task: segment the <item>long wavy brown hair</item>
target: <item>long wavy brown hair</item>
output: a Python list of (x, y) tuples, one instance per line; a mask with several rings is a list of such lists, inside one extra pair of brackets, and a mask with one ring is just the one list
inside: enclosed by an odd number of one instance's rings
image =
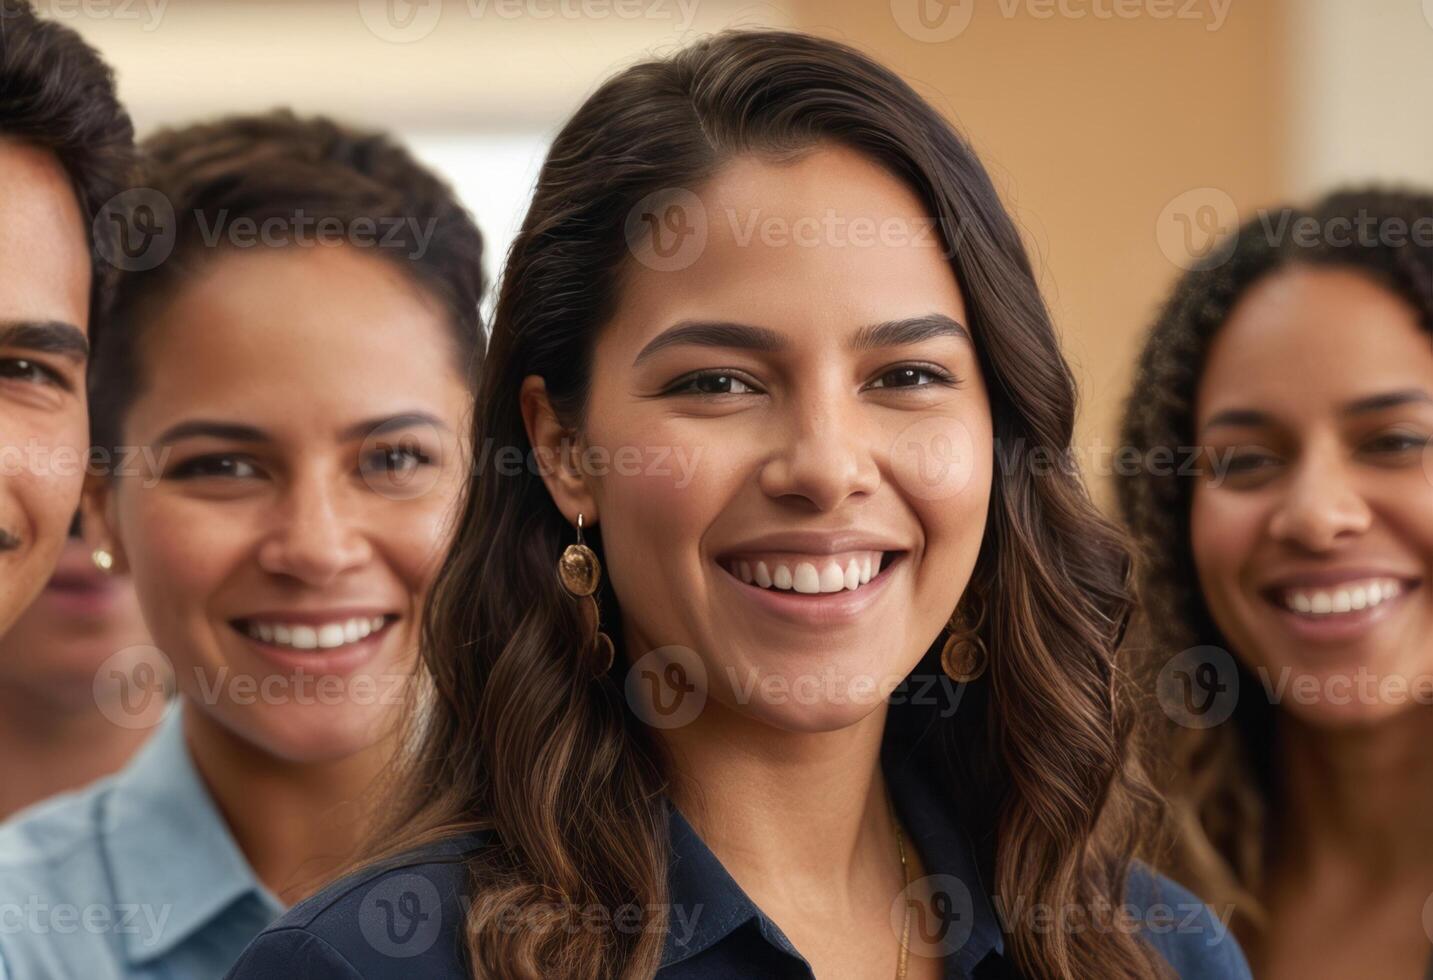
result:
[[(969, 830), (994, 850), (995, 893), (1017, 900), (1098, 911), (1120, 901), (1135, 845), (1135, 814), (1154, 800), (1131, 767), (1129, 697), (1114, 655), (1129, 616), (1128, 553), (1119, 532), (1098, 514), (1073, 468), (1042, 469), (1036, 459), (1069, 459), (1076, 392), (1018, 234), (972, 150), (947, 122), (896, 75), (849, 47), (796, 33), (724, 32), (664, 58), (635, 65), (603, 84), (558, 134), (542, 169), (532, 205), (507, 259), (487, 354), (477, 382), (473, 446), (530, 448), (518, 404), (523, 377), (541, 375), (563, 424), (582, 430), (594, 338), (615, 311), (630, 253), (624, 227), (637, 202), (667, 188), (697, 188), (740, 153), (791, 156), (825, 143), (852, 147), (907, 183), (936, 216), (972, 319), (1001, 453), (987, 530), (972, 582), (989, 601), (983, 636), (992, 664), (947, 719), (933, 778), (959, 785)], [(661, 744), (623, 700), (622, 656), (608, 676), (590, 677), (581, 609), (559, 587), (554, 564), (573, 533), (532, 468), (511, 476), (476, 475), (460, 508), (455, 545), (439, 573), (425, 621), (423, 656), (435, 688), (409, 739), (415, 755), (401, 767), (401, 797), (380, 837), (388, 856), (479, 827), (496, 840), (469, 858), (474, 898), (465, 924), (473, 977), (652, 977), (660, 965), (666, 913), (643, 929), (603, 932), (564, 929), (559, 907), (664, 908), (669, 845), (664, 793), (673, 770)], [(1124, 929), (1050, 930), (1015, 922), (1010, 945), (1030, 977), (1148, 977), (1161, 971), (1156, 953)], [(619, 597), (602, 586), (602, 620), (620, 635)], [(889, 724), (911, 705), (892, 706)]]
[[(1249, 222), (1179, 281), (1147, 337), (1125, 410), (1121, 444), (1148, 460), (1158, 450), (1179, 461), (1195, 448), (1195, 399), (1211, 343), (1242, 297), (1257, 283), (1291, 265), (1334, 266), (1359, 271), (1406, 301), (1418, 312), (1423, 328), (1433, 334), (1433, 250), (1417, 242), (1433, 225), (1433, 194), (1409, 190), (1360, 188), (1334, 192), (1306, 210), (1286, 206), (1270, 209)], [(1246, 943), (1255, 939), (1267, 922), (1262, 895), (1273, 830), (1278, 826), (1275, 754), (1278, 742), (1277, 715), (1256, 675), (1239, 665), (1238, 698), (1229, 721), (1207, 728), (1190, 728), (1170, 719), (1150, 742), (1151, 756), (1164, 761), (1153, 773), (1170, 800), (1173, 847), (1166, 859), (1171, 871), (1213, 905), (1234, 907), (1234, 930)], [(1136, 538), (1141, 613), (1135, 632), (1142, 640), (1131, 645), (1138, 675), (1149, 690), (1163, 665), (1183, 651), (1200, 645), (1232, 649), (1204, 603), (1191, 548), (1190, 511), (1196, 473), (1147, 466), (1119, 481), (1121, 511)], [(1386, 231), (1401, 225), (1402, 230), (1380, 239), (1355, 230), (1371, 226)], [(1319, 235), (1296, 234), (1294, 230), (1311, 222)]]

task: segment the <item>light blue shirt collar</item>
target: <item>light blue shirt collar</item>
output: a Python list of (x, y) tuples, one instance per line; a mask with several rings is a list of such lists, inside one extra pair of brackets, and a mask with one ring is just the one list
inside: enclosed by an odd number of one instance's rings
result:
[(130, 764), (115, 779), (102, 822), (101, 836), (117, 902), (169, 909), (169, 918), (157, 939), (146, 943), (138, 933), (125, 934), (126, 953), (132, 967), (166, 955), (242, 897), (253, 893), (276, 919), (286, 908), (258, 879), (235, 841), (194, 764), (184, 737), (181, 709), (176, 705)]

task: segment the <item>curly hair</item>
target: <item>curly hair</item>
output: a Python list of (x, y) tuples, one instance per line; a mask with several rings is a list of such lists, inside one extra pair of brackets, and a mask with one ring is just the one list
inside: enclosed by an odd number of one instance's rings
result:
[[(118, 101), (113, 74), (94, 49), (69, 27), (40, 19), (28, 0), (0, 0), (0, 137), (11, 138), (53, 153), (67, 173), (85, 221), (92, 252), (92, 306), (97, 312), (105, 309), (115, 270), (103, 256), (114, 254), (110, 244), (118, 233), (117, 225), (96, 220), (104, 206), (129, 186), (133, 166), (134, 132), (130, 117)], [(91, 325), (91, 338), (99, 329), (98, 321)]]
[[(1340, 267), (1360, 272), (1409, 303), (1417, 312), (1423, 329), (1433, 333), (1433, 195), (1409, 190), (1364, 188), (1336, 191), (1307, 209), (1273, 208), (1250, 221), (1176, 285), (1147, 337), (1124, 412), (1121, 443), (1148, 458), (1151, 451), (1194, 447), (1196, 394), (1213, 338), (1253, 285), (1289, 266)], [(1274, 740), (1274, 708), (1266, 699), (1245, 694), (1263, 689), (1241, 666), (1240, 695), (1229, 723), (1197, 730), (1170, 722), (1158, 736), (1165, 750), (1157, 777), (1172, 802), (1173, 869), (1212, 902), (1235, 905), (1239, 929), (1250, 936), (1263, 927), (1266, 914), (1260, 901), (1273, 796), (1271, 753)], [(1137, 655), (1146, 690), (1171, 656), (1196, 645), (1229, 646), (1212, 617), (1200, 590), (1192, 550), (1190, 521), (1194, 476), (1147, 466), (1121, 477), (1117, 489), (1123, 515), (1136, 540), (1137, 578), (1142, 610), (1136, 630), (1146, 641)], [(1371, 225), (1381, 230), (1373, 239), (1356, 230)]]
[[(593, 345), (617, 307), (629, 253), (625, 222), (642, 200), (669, 187), (699, 187), (741, 154), (791, 156), (836, 143), (858, 151), (908, 184), (935, 216), (976, 328), (998, 445), (1029, 447), (997, 468), (988, 526), (970, 586), (989, 600), (983, 635), (992, 663), (943, 725), (929, 776), (959, 786), (969, 830), (992, 850), (996, 894), (1101, 913), (1120, 905), (1143, 814), (1155, 798), (1131, 763), (1132, 711), (1116, 650), (1130, 614), (1129, 558), (1122, 533), (1097, 512), (1077, 472), (1032, 464), (1038, 453), (1068, 456), (1076, 410), (1076, 389), (1018, 233), (973, 151), (956, 131), (897, 75), (850, 47), (797, 33), (732, 30), (627, 69), (602, 85), (556, 136), (505, 268), (489, 351), (478, 381), (473, 441), (530, 448), (518, 401), (524, 377), (540, 375), (564, 425), (581, 429), (591, 381)], [(659, 966), (665, 911), (636, 931), (568, 931), (551, 906), (662, 909), (667, 900), (668, 815), (662, 798), (676, 771), (659, 738), (628, 708), (616, 669), (593, 681), (583, 664), (587, 625), (552, 573), (570, 529), (537, 474), (524, 469), (510, 479), (472, 479), (424, 618), (423, 656), (436, 691), (417, 723), (375, 862), (476, 827), (495, 831), (498, 843), (468, 859), (475, 897), (467, 913), (467, 945), (474, 977), (650, 977)], [(1024, 975), (1042, 978), (1157, 976), (1166, 968), (1155, 951), (1125, 929), (1052, 930), (1016, 922), (1010, 945)], [(621, 626), (617, 597), (604, 579), (601, 621)], [(938, 672), (939, 639), (916, 672)], [(892, 707), (888, 725), (909, 717), (909, 703)], [(600, 527), (588, 543), (602, 552)]]
[(97, 447), (115, 448), (120, 442), (120, 428), (142, 382), (138, 352), (148, 306), (229, 247), (215, 230), (245, 222), (253, 229), (266, 229), (272, 221), (298, 231), (283, 241), (339, 240), (384, 222), (383, 234), (365, 235), (374, 253), (394, 263), (438, 301), (448, 314), (460, 375), (468, 378), (481, 354), (483, 335), (479, 308), (485, 288), (482, 235), (448, 184), (386, 134), (354, 129), (323, 117), (302, 118), (287, 110), (240, 116), (156, 132), (141, 144), (141, 175), (148, 192), (163, 198), (165, 222), (173, 215), (170, 249), (154, 267), (127, 270), (117, 279), (110, 336), (96, 346), (90, 369), (92, 440)]

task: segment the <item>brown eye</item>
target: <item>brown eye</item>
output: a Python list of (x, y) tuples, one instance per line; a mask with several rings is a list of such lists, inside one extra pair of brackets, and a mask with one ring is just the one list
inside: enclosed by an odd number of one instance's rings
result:
[(193, 458), (177, 464), (170, 472), (169, 477), (173, 479), (224, 478), (251, 478), (258, 475), (257, 468), (249, 461), (240, 456), (227, 454), (212, 454)]
[(869, 385), (873, 388), (904, 388), (925, 387), (933, 384), (956, 385), (956, 378), (933, 365), (917, 364), (909, 364), (895, 367), (884, 372)]
[(1380, 454), (1391, 455), (1398, 455), (1414, 451), (1420, 451), (1430, 445), (1430, 438), (1422, 435), (1404, 432), (1389, 432), (1381, 435), (1371, 440), (1366, 446), (1369, 451)]
[(0, 358), (0, 378), (36, 384), (48, 384), (64, 386), (64, 378), (57, 372), (42, 363), (27, 358)]
[(669, 390), (669, 394), (681, 394), (686, 393), (708, 395), (747, 394), (756, 393), (756, 389), (748, 383), (732, 374), (716, 371), (710, 371), (694, 374), (679, 382)]
[(407, 474), (421, 466), (431, 464), (433, 460), (416, 445), (405, 445), (381, 447), (368, 455), (364, 467), (365, 473), (400, 474)]

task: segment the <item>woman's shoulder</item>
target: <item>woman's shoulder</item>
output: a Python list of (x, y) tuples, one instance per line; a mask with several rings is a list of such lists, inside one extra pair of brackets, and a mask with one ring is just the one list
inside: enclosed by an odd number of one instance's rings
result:
[(1243, 953), (1229, 927), (1232, 908), (1215, 911), (1189, 890), (1138, 861), (1131, 866), (1125, 894), (1125, 909), (1138, 923), (1141, 935), (1169, 963), (1180, 980), (1246, 980), (1252, 976)]
[(489, 832), (477, 831), (454, 837), (344, 877), (296, 905), (253, 941), (227, 975), (235, 980), (265, 980), (300, 976), (319, 979), (346, 978), (469, 977), (462, 949), (469, 890), (465, 858), (492, 840)]

